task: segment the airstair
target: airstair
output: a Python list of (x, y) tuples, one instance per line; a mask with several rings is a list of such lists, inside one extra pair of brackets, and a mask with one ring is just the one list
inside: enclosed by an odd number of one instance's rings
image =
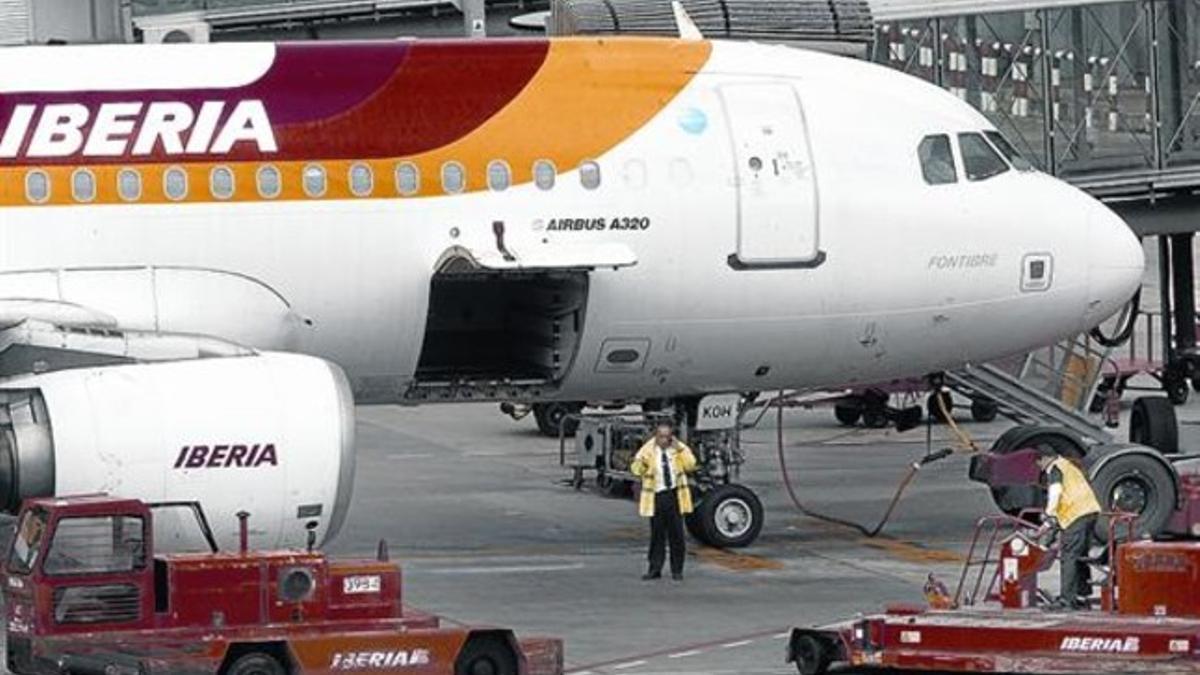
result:
[(1085, 334), (1030, 353), (1022, 360), (1014, 364), (970, 364), (960, 370), (944, 372), (944, 385), (971, 400), (982, 398), (993, 400), (1001, 414), (1022, 425), (1053, 426), (1069, 429), (1089, 443), (1110, 443), (1115, 440), (1102, 424), (1088, 415), (1089, 408), (1097, 390), (1106, 362), (1110, 361), (1111, 349), (1104, 347)]

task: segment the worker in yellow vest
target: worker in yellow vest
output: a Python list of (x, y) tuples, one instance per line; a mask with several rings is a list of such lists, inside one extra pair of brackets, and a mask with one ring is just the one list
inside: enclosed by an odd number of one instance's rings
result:
[(1060, 545), (1061, 595), (1050, 607), (1056, 609), (1084, 609), (1088, 607), (1086, 599), (1090, 594), (1090, 571), (1085, 561), (1090, 551), (1096, 522), (1101, 510), (1098, 500), (1082, 469), (1073, 460), (1051, 452), (1039, 457), (1038, 464), (1043, 473), (1047, 487), (1047, 502), (1044, 514), (1043, 532), (1057, 528), (1061, 530)]
[(666, 547), (669, 541), (672, 579), (682, 581), (686, 551), (683, 518), (694, 510), (687, 476), (697, 469), (697, 461), (691, 449), (675, 437), (673, 426), (668, 423), (659, 423), (654, 436), (641, 447), (631, 464), (631, 472), (642, 479), (642, 486), (639, 510), (641, 516), (650, 519), (649, 571), (641, 578), (645, 580), (660, 579), (666, 556)]

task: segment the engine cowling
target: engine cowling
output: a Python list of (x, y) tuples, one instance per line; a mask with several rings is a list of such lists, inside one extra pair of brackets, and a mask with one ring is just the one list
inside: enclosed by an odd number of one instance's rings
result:
[[(154, 502), (199, 501), (223, 550), (237, 547), (237, 512), (249, 512), (251, 543), (258, 548), (305, 546), (311, 529), (319, 545), (336, 537), (349, 509), (355, 469), (353, 401), (345, 375), (337, 365), (312, 357), (282, 353), (261, 353), (255, 355), (74, 369), (20, 377), (0, 382), (0, 507), (13, 513), (24, 498), (102, 492)], [(156, 522), (156, 537), (165, 547), (196, 536), (197, 526), (165, 516)]]

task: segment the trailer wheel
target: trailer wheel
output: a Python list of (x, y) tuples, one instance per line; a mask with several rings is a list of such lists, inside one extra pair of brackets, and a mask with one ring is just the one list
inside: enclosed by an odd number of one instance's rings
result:
[(282, 664), (272, 655), (261, 652), (250, 652), (241, 656), (234, 661), (225, 672), (225, 675), (286, 675), (286, 671)]
[(826, 673), (831, 662), (828, 646), (825, 642), (813, 635), (805, 633), (797, 635), (793, 638), (791, 649), (793, 659), (800, 675), (822, 675)]
[(533, 410), (538, 429), (544, 436), (558, 438), (560, 434), (560, 428), (563, 435), (567, 437), (574, 437), (579, 427), (579, 420), (569, 416), (577, 414), (583, 410), (583, 403), (559, 402), (533, 404)]
[(471, 637), (457, 658), (455, 668), (455, 675), (518, 675), (518, 661), (511, 645), (497, 634)]
[(1161, 397), (1140, 397), (1134, 401), (1130, 419), (1129, 441), (1133, 443), (1151, 447), (1166, 455), (1179, 453), (1178, 426), (1175, 411), (1169, 400)]
[(695, 516), (704, 535), (700, 539), (708, 545), (720, 548), (740, 548), (748, 546), (756, 540), (763, 526), (764, 512), (761, 502), (754, 492), (740, 484), (728, 484), (715, 487), (707, 494), (696, 510)]
[[(953, 399), (950, 393), (939, 389), (934, 391), (928, 396), (926, 406), (928, 417), (933, 423), (944, 424), (948, 422), (948, 416), (953, 414)], [(941, 404), (938, 403), (940, 399), (944, 404), (944, 412)]]
[(1170, 373), (1165, 375), (1162, 380), (1163, 387), (1171, 403), (1175, 405), (1183, 405), (1188, 401), (1190, 394), (1190, 388), (1187, 379), (1181, 375)]
[(854, 426), (859, 420), (862, 415), (862, 407), (857, 403), (840, 403), (835, 405), (834, 410), (834, 414), (837, 421), (844, 426)]
[(984, 398), (977, 398), (972, 400), (971, 405), (971, 413), (974, 421), (982, 423), (987, 423), (995, 420), (999, 411), (999, 407), (994, 401)]
[[(1143, 453), (1135, 453), (1118, 456), (1100, 465), (1091, 480), (1104, 511), (1120, 511), (1138, 514), (1134, 524), (1134, 529), (1136, 537), (1155, 536), (1165, 527), (1175, 508), (1175, 482), (1169, 471), (1155, 458)], [(1098, 537), (1103, 541), (1107, 541), (1107, 522), (1097, 522)]]

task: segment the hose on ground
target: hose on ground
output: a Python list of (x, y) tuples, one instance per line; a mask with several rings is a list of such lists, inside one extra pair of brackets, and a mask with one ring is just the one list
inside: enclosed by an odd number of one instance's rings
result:
[(776, 398), (777, 417), (776, 421), (777, 431), (776, 436), (778, 456), (780, 468), (786, 491), (795, 508), (805, 516), (824, 522), (854, 530), (868, 538), (874, 538), (880, 535), (890, 520), (903, 495), (917, 474), (923, 466), (951, 455), (953, 450), (948, 448), (927, 455), (909, 466), (892, 497), (891, 501), (878, 523), (872, 528), (853, 521), (817, 511), (806, 506), (799, 498), (792, 484), (787, 465), (784, 443), (783, 422), (783, 396)]

